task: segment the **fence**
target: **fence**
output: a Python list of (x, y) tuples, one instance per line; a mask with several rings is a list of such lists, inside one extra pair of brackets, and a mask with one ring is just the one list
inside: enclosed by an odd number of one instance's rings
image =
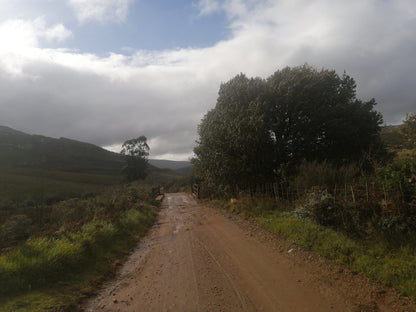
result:
[(373, 182), (364, 181), (359, 183), (336, 185), (332, 187), (314, 186), (303, 188), (291, 186), (284, 183), (271, 183), (251, 185), (238, 185), (217, 187), (217, 189), (207, 192), (203, 185), (195, 184), (192, 187), (192, 191), (195, 197), (200, 198), (202, 194), (210, 193), (210, 197), (223, 197), (227, 199), (234, 198), (240, 198), (246, 196), (263, 196), (273, 198), (277, 201), (285, 201), (292, 202), (304, 199), (307, 194), (315, 192), (326, 192), (333, 196), (334, 200), (338, 202), (366, 203), (375, 202), (382, 203), (384, 211), (400, 210), (405, 204), (411, 201), (408, 196), (403, 190), (400, 185), (393, 189), (389, 189), (384, 185), (377, 184)]
[(192, 193), (195, 198), (200, 199), (200, 185), (198, 184), (193, 184), (192, 187)]
[(164, 190), (163, 186), (158, 185), (160, 186), (154, 187), (152, 189), (152, 197), (155, 198), (160, 195), (163, 195), (164, 194)]

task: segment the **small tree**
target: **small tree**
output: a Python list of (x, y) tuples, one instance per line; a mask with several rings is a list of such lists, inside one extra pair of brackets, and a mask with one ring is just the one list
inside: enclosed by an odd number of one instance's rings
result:
[(147, 138), (144, 136), (140, 136), (140, 137), (133, 139), (128, 140), (123, 143), (122, 147), (121, 154), (125, 155), (126, 159), (126, 167), (122, 170), (128, 181), (132, 181), (136, 180), (145, 179), (147, 175), (148, 163), (149, 147), (147, 143)]

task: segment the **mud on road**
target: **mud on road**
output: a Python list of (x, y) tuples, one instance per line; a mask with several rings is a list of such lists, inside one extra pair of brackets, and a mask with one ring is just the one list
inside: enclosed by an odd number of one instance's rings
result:
[(90, 299), (84, 306), (85, 311), (125, 311), (281, 311), (285, 312), (312, 311), (416, 311), (415, 306), (408, 300), (399, 296), (392, 290), (379, 285), (356, 273), (344, 269), (338, 265), (327, 261), (314, 254), (300, 249), (289, 242), (276, 237), (244, 220), (230, 220), (234, 217), (224, 215), (214, 209), (197, 204), (188, 194), (167, 194), (163, 201), (158, 221), (149, 234), (138, 246), (121, 268), (116, 279), (107, 283), (96, 297)]

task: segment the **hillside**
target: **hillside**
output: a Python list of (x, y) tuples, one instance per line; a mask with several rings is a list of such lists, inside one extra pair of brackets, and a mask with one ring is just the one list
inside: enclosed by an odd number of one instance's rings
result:
[(0, 126), (0, 167), (5, 167), (43, 169), (84, 173), (107, 174), (119, 174), (124, 164), (124, 161), (121, 155), (103, 149), (92, 144), (77, 141), (65, 138), (56, 139), (39, 135), (30, 135), (4, 126)]
[[(18, 168), (43, 169), (55, 171), (60, 171), (95, 174), (112, 174), (119, 175), (125, 163), (123, 156), (117, 153), (111, 152), (95, 145), (66, 138), (57, 139), (39, 135), (32, 135), (3, 126), (0, 126), (0, 168)], [(179, 173), (183, 174), (189, 172), (190, 162), (186, 161), (154, 160), (149, 158), (150, 169), (152, 177), (157, 176), (172, 176)]]
[(154, 166), (159, 168), (177, 170), (181, 172), (185, 172), (191, 167), (191, 163), (188, 161), (177, 161), (167, 160), (153, 159), (149, 159), (149, 163)]

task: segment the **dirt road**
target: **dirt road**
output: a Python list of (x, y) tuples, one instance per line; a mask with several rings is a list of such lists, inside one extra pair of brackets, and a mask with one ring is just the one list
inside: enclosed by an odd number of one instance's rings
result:
[(86, 311), (220, 311), (411, 311), (415, 311), (414, 306), (404, 298), (399, 298), (394, 291), (375, 284), (359, 274), (350, 272), (311, 253), (304, 251), (253, 226), (249, 222), (241, 220), (232, 220), (213, 209), (199, 205), (187, 194), (167, 194), (163, 202), (158, 222), (122, 267), (117, 278), (107, 284), (97, 297), (90, 299), (85, 306)]

